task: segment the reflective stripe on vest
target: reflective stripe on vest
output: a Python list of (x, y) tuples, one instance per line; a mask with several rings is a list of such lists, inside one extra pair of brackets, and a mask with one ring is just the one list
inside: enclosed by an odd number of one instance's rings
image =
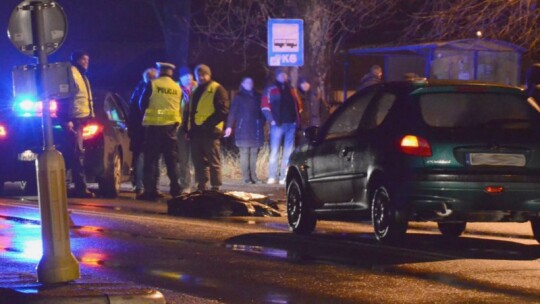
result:
[[(217, 90), (220, 85), (219, 83), (212, 81), (207, 87), (205, 91), (203, 92), (197, 105), (196, 112), (194, 116), (194, 121), (196, 125), (201, 125), (215, 112), (214, 101), (214, 97)], [(221, 122), (215, 127), (223, 131), (224, 122)]]
[(93, 103), (91, 90), (90, 85), (88, 81), (79, 71), (75, 66), (71, 66), (71, 70), (76, 89), (76, 92), (71, 107), (71, 116), (77, 118), (94, 117), (93, 108)]
[(181, 123), (180, 108), (180, 102), (182, 94), (180, 86), (169, 77), (167, 75), (162, 77), (158, 78), (151, 81), (152, 91), (148, 107), (145, 111), (142, 124), (145, 126), (158, 126), (171, 125), (177, 123)]

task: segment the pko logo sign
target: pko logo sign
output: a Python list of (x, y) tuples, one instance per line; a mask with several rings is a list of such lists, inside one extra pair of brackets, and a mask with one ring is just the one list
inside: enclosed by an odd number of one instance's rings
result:
[(298, 58), (297, 54), (277, 54), (269, 58), (269, 65), (272, 66), (298, 66), (303, 64), (297, 64), (298, 62)]
[(302, 66), (304, 62), (303, 20), (299, 19), (268, 19), (268, 62), (269, 66)]

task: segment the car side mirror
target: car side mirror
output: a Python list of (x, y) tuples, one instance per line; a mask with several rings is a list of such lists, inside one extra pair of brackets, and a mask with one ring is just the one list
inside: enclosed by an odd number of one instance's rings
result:
[(315, 126), (310, 126), (304, 130), (304, 137), (310, 142), (314, 142), (317, 140), (319, 132), (319, 127)]

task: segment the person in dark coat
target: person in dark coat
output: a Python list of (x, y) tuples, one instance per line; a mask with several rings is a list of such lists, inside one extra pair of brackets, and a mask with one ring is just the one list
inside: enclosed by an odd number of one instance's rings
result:
[(139, 101), (148, 82), (157, 77), (157, 70), (154, 68), (149, 68), (144, 71), (142, 76), (143, 78), (138, 84), (131, 96), (130, 100), (128, 118), (128, 135), (130, 139), (130, 149), (133, 153), (132, 164), (133, 184), (136, 194), (142, 193), (143, 187), (143, 147), (145, 130), (142, 124), (143, 114), (139, 107)]
[(264, 121), (264, 117), (260, 108), (261, 95), (253, 90), (254, 85), (251, 77), (245, 77), (242, 81), (239, 91), (233, 99), (227, 122), (227, 127), (225, 131), (224, 137), (229, 137), (234, 131), (235, 137), (235, 143), (240, 151), (240, 160), (244, 184), (255, 183), (261, 183), (256, 174), (257, 154), (264, 141), (264, 134), (263, 129)]
[(312, 92), (311, 88), (311, 84), (304, 78), (300, 78), (298, 82), (298, 94), (304, 106), (304, 110), (301, 114), (302, 126), (303, 129), (313, 126), (321, 126), (321, 100)]
[(358, 86), (357, 90), (360, 90), (367, 87), (381, 82), (382, 80), (382, 68), (378, 65), (373, 65), (370, 69), (369, 73), (366, 74), (361, 78), (359, 88)]
[(534, 64), (527, 70), (526, 75), (526, 91), (529, 97), (533, 97), (536, 101), (538, 103), (540, 103), (540, 63), (535, 63), (537, 64)]

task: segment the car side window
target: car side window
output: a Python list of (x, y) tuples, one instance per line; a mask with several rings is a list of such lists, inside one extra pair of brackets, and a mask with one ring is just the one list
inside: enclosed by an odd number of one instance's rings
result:
[(124, 122), (125, 120), (125, 116), (123, 112), (117, 102), (112, 96), (108, 96), (105, 101), (104, 105), (105, 111), (109, 120), (119, 122)]
[(390, 92), (383, 92), (371, 105), (367, 111), (366, 109), (366, 114), (360, 126), (361, 129), (368, 129), (375, 128), (382, 124), (393, 104), (396, 99), (396, 95)]
[(326, 132), (326, 138), (331, 137), (348, 134), (355, 131), (358, 127), (366, 109), (369, 103), (375, 95), (376, 90), (374, 89), (352, 97), (347, 102), (333, 118)]

